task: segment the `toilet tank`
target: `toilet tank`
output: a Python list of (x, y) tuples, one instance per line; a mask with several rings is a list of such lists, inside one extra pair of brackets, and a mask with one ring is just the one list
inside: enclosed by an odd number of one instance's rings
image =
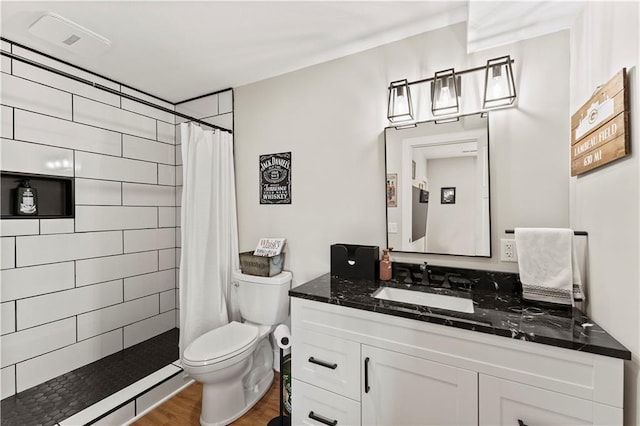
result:
[(292, 278), (292, 274), (288, 271), (284, 271), (272, 277), (265, 277), (242, 274), (238, 271), (233, 274), (233, 283), (237, 285), (239, 307), (242, 318), (253, 323), (265, 325), (275, 325), (283, 322), (287, 319), (289, 307), (289, 299), (288, 292), (290, 288)]

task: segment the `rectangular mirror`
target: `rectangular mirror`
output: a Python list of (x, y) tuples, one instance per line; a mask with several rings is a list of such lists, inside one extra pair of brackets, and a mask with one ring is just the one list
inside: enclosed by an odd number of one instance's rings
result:
[(486, 257), (491, 257), (488, 113), (461, 116), (456, 122), (440, 123), (434, 121), (422, 122), (408, 128), (389, 127), (385, 129), (386, 171), (387, 245), (396, 251)]

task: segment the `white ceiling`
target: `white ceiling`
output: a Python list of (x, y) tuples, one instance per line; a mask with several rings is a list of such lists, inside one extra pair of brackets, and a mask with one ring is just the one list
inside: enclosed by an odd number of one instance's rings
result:
[[(315, 2), (309, 1), (287, 2), (199, 1), (11, 1), (1, 0), (1, 33), (4, 38), (22, 44), (172, 102), (176, 102), (226, 88), (239, 86), (361, 51), (465, 20), (472, 14), (486, 20), (487, 7), (469, 9), (467, 1), (434, 1), (408, 2), (386, 1), (362, 2)], [(29, 26), (46, 12), (54, 12), (111, 40), (113, 46), (106, 53), (82, 56), (56, 44), (36, 38), (28, 30)], [(502, 20), (511, 23), (511, 30), (518, 27), (518, 14), (522, 18), (531, 11), (527, 8), (514, 6), (508, 14), (500, 14)], [(476, 23), (473, 34), (483, 42), (481, 49), (490, 45), (490, 37), (484, 37), (483, 26)], [(554, 8), (549, 6), (535, 17), (535, 21), (543, 25)], [(503, 25), (500, 29), (501, 43), (510, 29)], [(521, 39), (528, 35), (518, 31), (515, 37)], [(540, 33), (531, 18), (528, 22)], [(550, 2), (533, 2), (538, 5)]]

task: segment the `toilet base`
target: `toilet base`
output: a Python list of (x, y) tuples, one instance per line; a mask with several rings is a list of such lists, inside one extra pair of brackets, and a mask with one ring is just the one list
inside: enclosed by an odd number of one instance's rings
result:
[[(243, 409), (232, 416), (219, 422), (211, 423), (204, 420), (201, 414), (200, 421), (201, 426), (226, 426), (239, 418), (248, 412), (266, 393), (270, 388), (274, 378), (274, 373), (272, 371), (267, 375), (252, 389), (244, 391), (245, 401), (246, 405)], [(203, 399), (202, 397), (203, 405), (206, 400), (203, 387)]]
[(194, 377), (197, 381), (199, 378), (203, 382), (202, 403), (202, 409), (200, 417), (201, 426), (225, 426), (242, 416), (258, 402), (270, 388), (274, 377), (272, 351), (268, 338), (263, 338), (259, 343), (250, 357), (216, 372), (209, 376)]

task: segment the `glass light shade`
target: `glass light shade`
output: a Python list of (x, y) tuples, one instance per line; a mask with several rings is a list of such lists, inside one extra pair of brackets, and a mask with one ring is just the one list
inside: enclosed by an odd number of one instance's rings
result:
[(460, 96), (456, 76), (454, 69), (450, 69), (448, 70), (436, 72), (432, 86), (431, 96), (432, 106), (432, 115), (437, 116), (455, 114), (459, 112), (459, 106), (458, 97)]
[(489, 60), (488, 59), (485, 71), (485, 86), (483, 104), (483, 109), (497, 108), (512, 105), (516, 98), (516, 94), (510, 55)]
[(413, 112), (410, 89), (407, 80), (405, 79), (392, 82), (389, 89), (388, 108), (388, 120), (393, 123), (400, 122), (409, 121), (414, 119)]

